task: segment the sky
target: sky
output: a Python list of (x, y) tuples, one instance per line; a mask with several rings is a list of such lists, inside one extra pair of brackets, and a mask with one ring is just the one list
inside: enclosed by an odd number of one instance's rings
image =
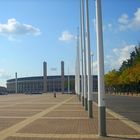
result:
[[(76, 40), (77, 32), (77, 28), (80, 24), (80, 0), (0, 0), (0, 86), (5, 86), (7, 80), (15, 77), (15, 72), (18, 72), (18, 77), (41, 76), (43, 73), (43, 61), (47, 62), (48, 71), (48, 75), (60, 74), (61, 63), (62, 59), (65, 63), (65, 74), (75, 74), (76, 47), (77, 43)], [(102, 0), (102, 9), (103, 31), (104, 49), (104, 53), (105, 73), (113, 69), (118, 69), (123, 61), (129, 58), (129, 54), (133, 51), (135, 46), (140, 42), (140, 0)], [(94, 54), (93, 63), (93, 74), (97, 74), (97, 62), (96, 29), (95, 4), (95, 0), (89, 0), (89, 9), (90, 37), (90, 44), (91, 50)], [(51, 69), (55, 67), (55, 72)]]

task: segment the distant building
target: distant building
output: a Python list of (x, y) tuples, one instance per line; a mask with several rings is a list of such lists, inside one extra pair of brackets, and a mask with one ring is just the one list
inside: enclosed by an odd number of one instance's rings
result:
[(7, 88), (5, 87), (0, 86), (0, 95), (6, 94), (7, 92)]

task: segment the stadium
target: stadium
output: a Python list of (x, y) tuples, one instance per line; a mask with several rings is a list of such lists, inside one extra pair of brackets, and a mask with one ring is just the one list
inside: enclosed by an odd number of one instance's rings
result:
[[(75, 75), (65, 75), (64, 72), (64, 63), (65, 62), (61, 61), (61, 75), (47, 76), (47, 63), (45, 62), (43, 62), (43, 76), (25, 77), (20, 78), (14, 77), (16, 78), (7, 80), (7, 92), (10, 93), (19, 93), (34, 94), (52, 92), (72, 93), (74, 93), (75, 89)], [(93, 91), (97, 92), (97, 76), (93, 76)]]

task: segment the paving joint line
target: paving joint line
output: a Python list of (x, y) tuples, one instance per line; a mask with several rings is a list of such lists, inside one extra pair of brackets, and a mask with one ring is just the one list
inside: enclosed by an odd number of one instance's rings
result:
[(28, 133), (16, 133), (10, 136), (19, 137), (21, 137), (32, 138), (30, 137), (34, 138), (32, 137), (37, 138), (96, 138), (99, 136), (95, 134), (42, 134)]
[[(11, 136), (15, 137), (30, 138), (34, 138), (32, 137), (37, 138), (77, 138), (75, 139), (80, 138), (99, 138), (101, 137), (97, 134), (51, 134), (53, 133), (49, 134), (42, 134), (28, 133), (14, 133), (16, 134), (12, 134)], [(113, 137), (116, 138), (125, 138), (123, 139), (130, 138), (128, 139), (133, 138), (139, 138), (140, 136), (140, 135), (118, 135), (110, 134), (106, 137), (105, 138)]]
[(123, 139), (121, 138), (125, 139), (129, 139), (127, 138), (132, 139), (136, 138), (136, 139), (140, 138), (140, 134), (136, 135), (118, 135), (120, 134), (117, 135), (113, 134), (109, 134), (108, 137), (120, 138)]
[(10, 107), (13, 106), (11, 107), (18, 105), (18, 103), (14, 103), (12, 104), (4, 105), (2, 106), (1, 104), (0, 109), (2, 108), (2, 109), (6, 107)]
[(34, 111), (32, 112), (36, 111), (40, 112), (44, 110), (45, 109), (18, 109), (14, 108), (10, 109), (4, 108), (0, 108), (0, 111), (18, 111), (22, 112), (25, 111), (29, 112)]
[(71, 120), (76, 119), (86, 119), (86, 120), (90, 118), (87, 117), (40, 117), (43, 119), (64, 119), (62, 120), (67, 119)]
[(25, 119), (30, 117), (31, 116), (26, 117), (28, 116), (23, 117), (21, 116), (0, 116), (0, 119), (3, 119), (1, 118), (7, 119), (8, 118), (13, 119), (18, 118), (16, 119), (20, 118), (24, 118)]

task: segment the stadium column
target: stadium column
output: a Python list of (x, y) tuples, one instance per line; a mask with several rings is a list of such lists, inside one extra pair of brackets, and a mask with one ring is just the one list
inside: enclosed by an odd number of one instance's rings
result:
[(18, 93), (18, 88), (17, 75), (17, 71), (15, 74), (15, 93)]
[(91, 77), (91, 58), (90, 43), (90, 37), (89, 22), (89, 13), (88, 4), (88, 0), (86, 0), (86, 41), (87, 55), (87, 75), (88, 89), (88, 115), (91, 119), (93, 117), (92, 104), (92, 93), (90, 92), (92, 92)]
[(96, 25), (97, 41), (97, 53), (98, 69), (98, 101), (99, 113), (98, 117), (99, 115), (99, 124), (98, 122), (99, 126), (99, 136), (106, 136), (106, 120), (105, 103), (105, 93), (104, 76), (104, 60), (103, 43), (103, 38), (102, 25), (102, 21), (101, 4), (101, 0), (96, 0)]
[(82, 33), (83, 47), (84, 51), (83, 49), (84, 55), (84, 67), (83, 71), (84, 75), (84, 102), (85, 110), (88, 110), (87, 101), (87, 76), (86, 65), (87, 67), (86, 60), (86, 51), (85, 36), (85, 26), (84, 11), (84, 0), (82, 0), (81, 6), (82, 4), (81, 8), (82, 6), (81, 10), (82, 8), (82, 16), (81, 14), (82, 18)]
[(64, 93), (64, 85), (65, 81), (64, 72), (64, 61), (61, 61), (61, 92)]
[(82, 66), (84, 66), (83, 61), (83, 44), (82, 31), (82, 1), (80, 0), (80, 40), (81, 54), (81, 90), (82, 96), (81, 94), (82, 98), (81, 96), (82, 100), (82, 104), (84, 107), (84, 75), (83, 71), (84, 67)]
[(44, 60), (43, 65), (43, 90), (45, 94), (47, 91), (47, 64)]

